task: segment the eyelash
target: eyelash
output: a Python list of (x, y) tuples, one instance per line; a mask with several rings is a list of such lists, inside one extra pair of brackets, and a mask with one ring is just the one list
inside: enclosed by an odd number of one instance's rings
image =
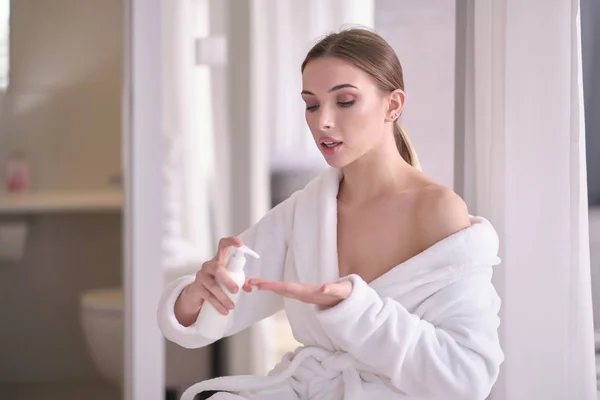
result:
[[(337, 103), (340, 107), (345, 108), (352, 106), (355, 102), (355, 100), (351, 100), (353, 101), (343, 102), (339, 102)], [(316, 106), (311, 106), (306, 108), (307, 111), (311, 111), (311, 112), (316, 110), (318, 106), (314, 105)]]

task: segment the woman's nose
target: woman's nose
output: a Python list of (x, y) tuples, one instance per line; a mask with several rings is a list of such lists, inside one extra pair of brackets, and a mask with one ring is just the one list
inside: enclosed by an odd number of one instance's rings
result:
[(321, 130), (328, 130), (332, 129), (335, 125), (334, 121), (333, 114), (332, 112), (323, 107), (319, 109), (318, 124), (318, 125)]

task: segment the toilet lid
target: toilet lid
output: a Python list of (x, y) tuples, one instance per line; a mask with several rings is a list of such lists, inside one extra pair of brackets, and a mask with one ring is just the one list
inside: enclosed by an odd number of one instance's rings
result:
[(123, 293), (121, 289), (98, 289), (88, 291), (83, 294), (81, 300), (82, 305), (84, 308), (108, 311), (123, 311)]

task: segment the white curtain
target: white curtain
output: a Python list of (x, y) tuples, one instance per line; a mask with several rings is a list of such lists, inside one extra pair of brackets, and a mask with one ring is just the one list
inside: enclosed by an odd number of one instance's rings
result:
[(209, 184), (214, 172), (213, 157), (213, 141), (210, 67), (206, 65), (196, 65), (194, 46), (195, 39), (208, 35), (208, 1), (177, 0), (164, 10), (165, 30), (164, 47), (168, 55), (165, 60), (164, 111), (164, 122), (163, 131), (167, 139), (167, 156), (163, 171), (165, 182), (165, 236), (163, 241), (165, 258), (163, 264), (167, 273), (167, 280), (197, 270), (203, 261), (211, 257), (214, 252), (214, 239), (211, 227), (211, 216), (209, 192)]
[(464, 162), (458, 169), (463, 176), (456, 176), (472, 212), (489, 217), (499, 231), (503, 263), (496, 270), (495, 283), (503, 300), (501, 319), (501, 338), (506, 357), (499, 380), (491, 396), (494, 400), (532, 399), (559, 399), (596, 400), (596, 393), (589, 252), (588, 219), (579, 16), (579, 2), (559, 0), (472, 0), (458, 3), (467, 29), (463, 38), (466, 62), (463, 66), (462, 107), (462, 131), (457, 132), (465, 149)]

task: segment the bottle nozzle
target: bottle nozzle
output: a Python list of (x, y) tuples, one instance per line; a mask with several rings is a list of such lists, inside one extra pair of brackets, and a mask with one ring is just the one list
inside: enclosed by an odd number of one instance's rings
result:
[(243, 244), (241, 247), (234, 247), (234, 252), (233, 256), (236, 257), (242, 257), (245, 255), (249, 255), (257, 259), (261, 258), (258, 254)]
[(233, 253), (228, 263), (227, 269), (230, 271), (242, 271), (246, 262), (245, 256), (246, 254), (258, 259), (260, 256), (252, 250), (245, 246), (239, 247), (233, 247)]

